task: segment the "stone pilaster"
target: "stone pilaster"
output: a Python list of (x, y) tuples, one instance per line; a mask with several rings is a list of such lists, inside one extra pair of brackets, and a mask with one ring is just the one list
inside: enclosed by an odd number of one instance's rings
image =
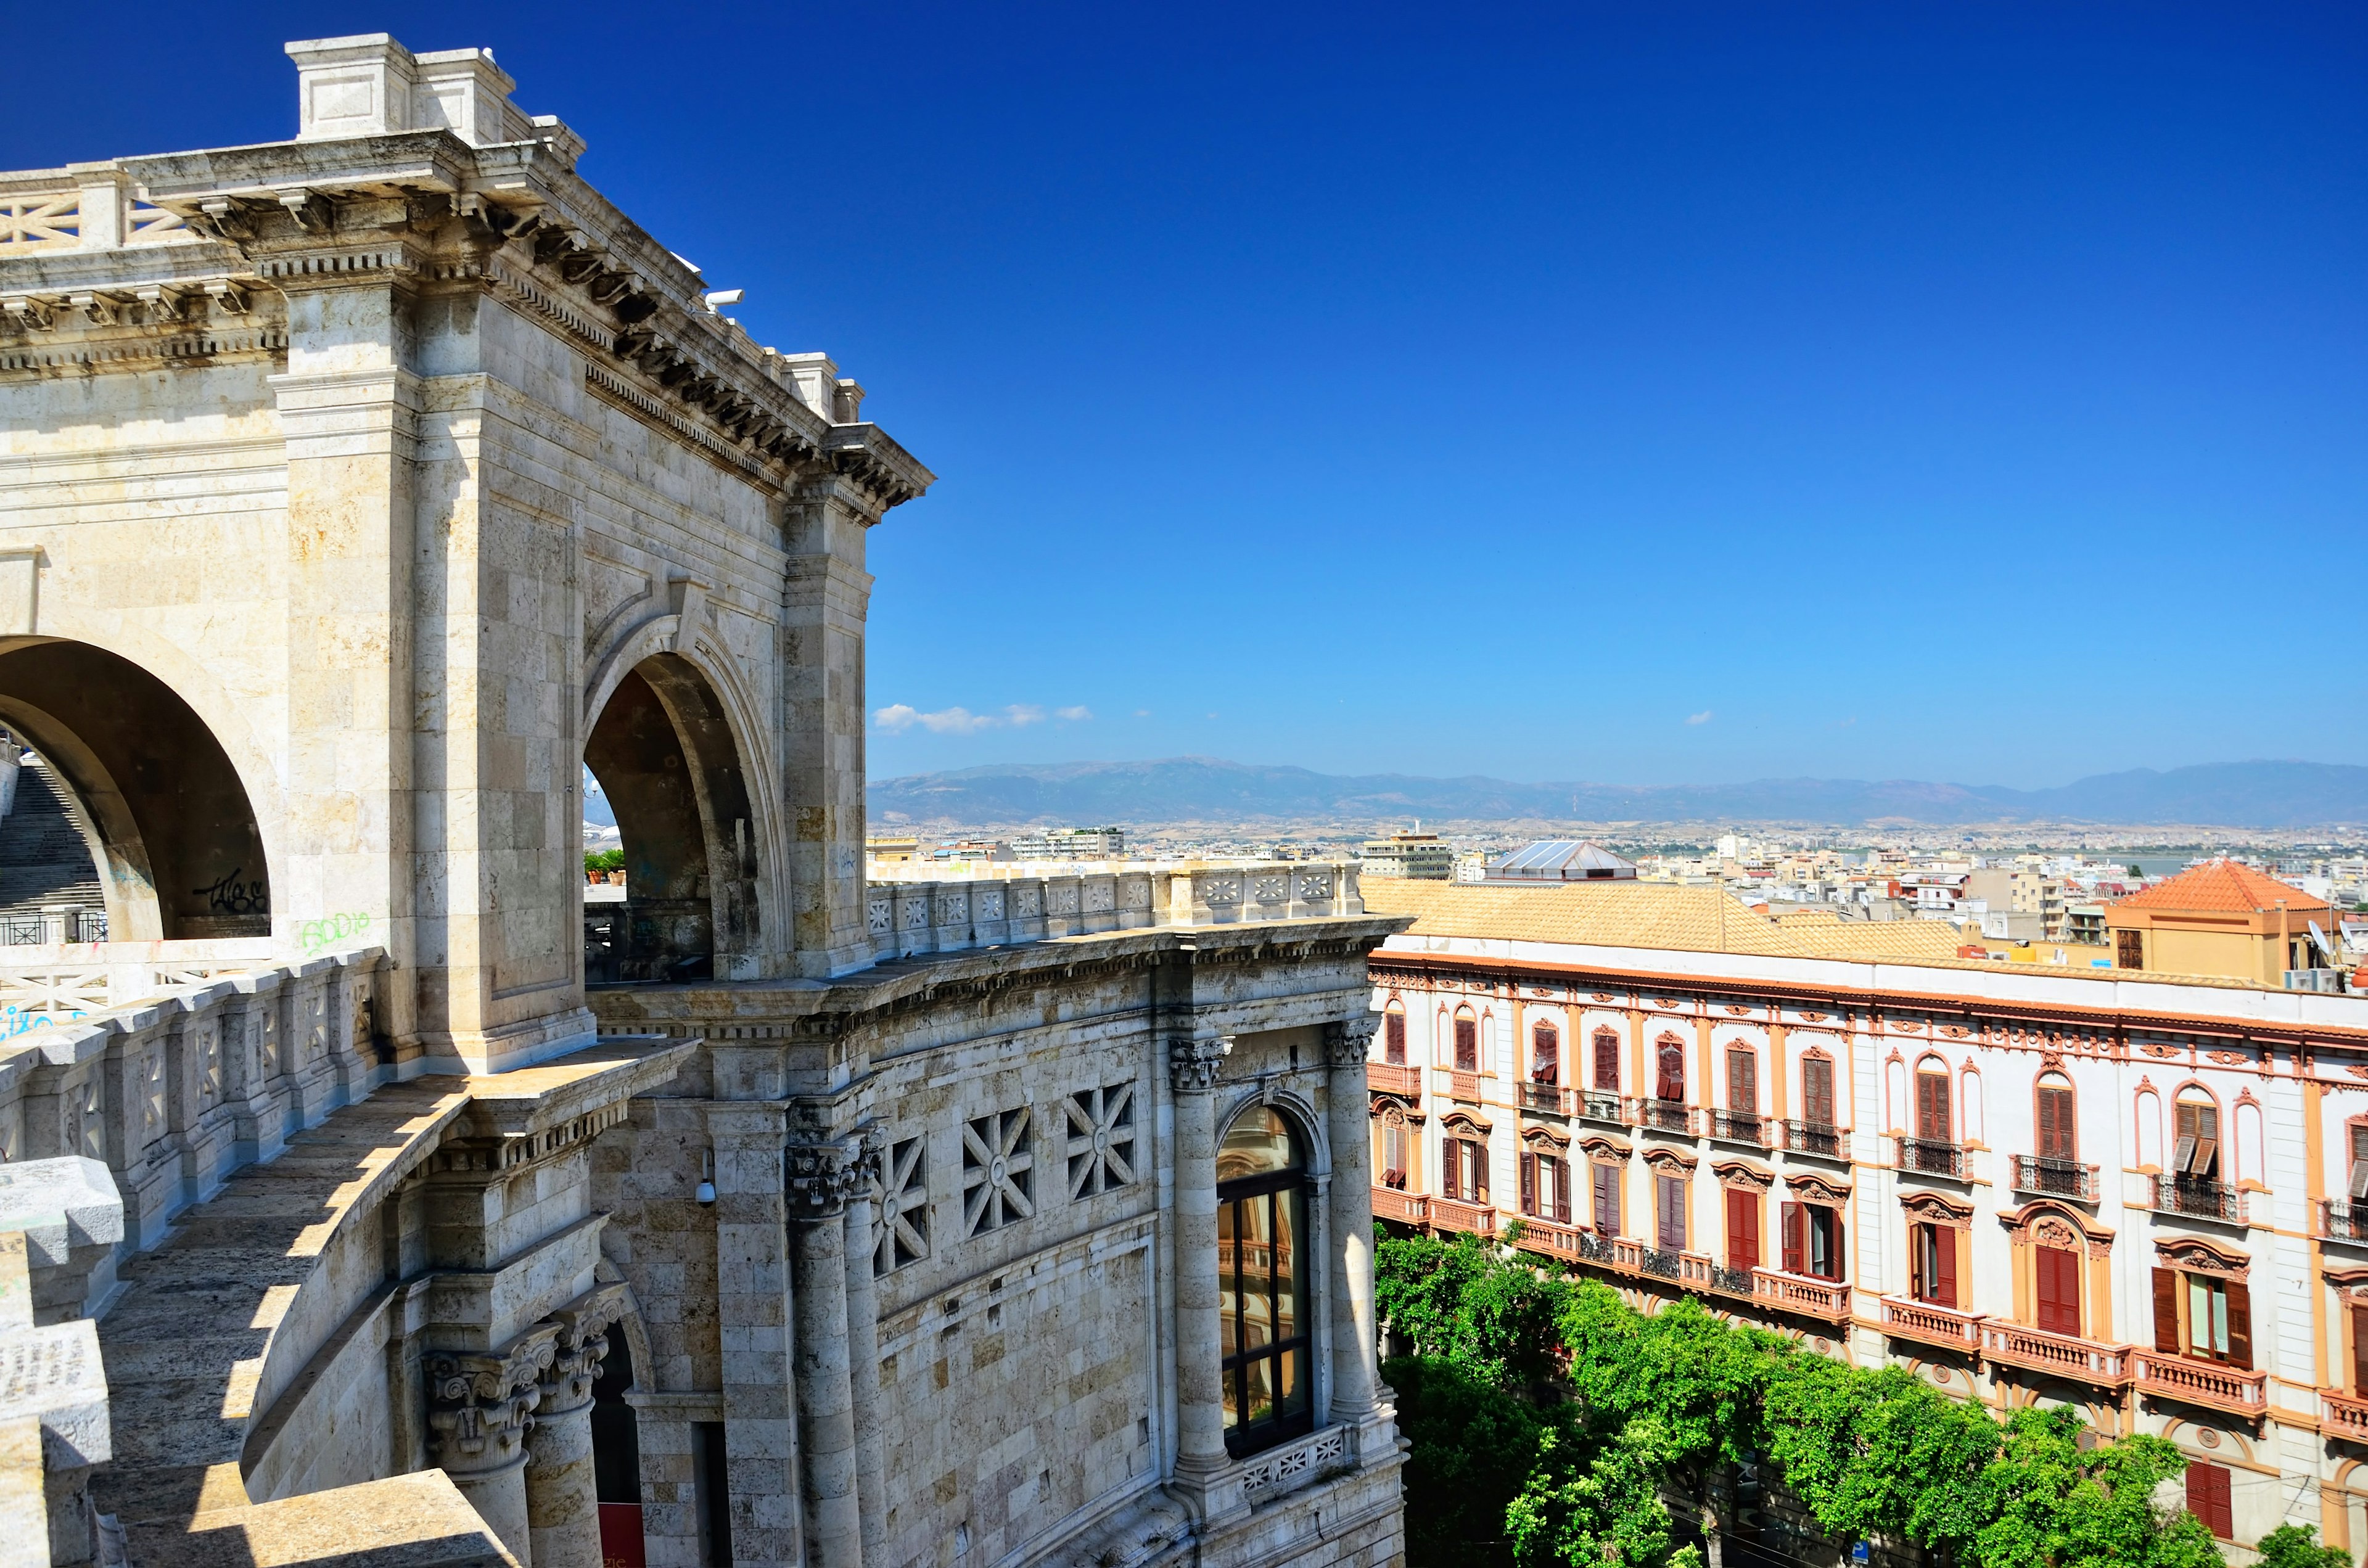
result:
[(874, 1260), (880, 1184), (883, 1178), (885, 1133), (875, 1124), (861, 1130), (856, 1179), (847, 1205), (845, 1246), (851, 1402), (856, 1445), (864, 1560), (877, 1565), (886, 1562), (884, 1450), (879, 1408), (879, 1359)]
[(801, 483), (788, 509), (789, 562), (783, 608), (788, 654), (783, 727), (788, 814), (794, 830), (789, 881), (794, 894), (793, 936), (798, 973), (818, 976), (848, 972), (871, 961), (864, 905), (865, 630), (872, 578), (864, 569), (867, 529), (877, 518), (858, 484), (823, 470)]
[(783, 1165), (786, 1131), (783, 1109), (777, 1102), (711, 1104), (707, 1114), (714, 1157), (717, 1300), (733, 1548), (740, 1562), (787, 1565), (801, 1558), (796, 1474), (798, 1442), (791, 1400), (790, 1283)]
[(808, 1562), (812, 1568), (858, 1568), (862, 1561), (861, 1508), (849, 1355), (847, 1208), (857, 1181), (858, 1147), (852, 1140), (791, 1143), (787, 1169), (795, 1329), (794, 1380), (801, 1438)]
[(541, 1370), (533, 1423), (527, 1435), (526, 1505), (533, 1560), (544, 1568), (588, 1568), (601, 1558), (591, 1426), (592, 1391), (608, 1350), (607, 1333), (623, 1312), (623, 1289), (614, 1285), (601, 1287), (552, 1315), (558, 1331), (552, 1364)]
[(1214, 1085), (1224, 1046), (1222, 1040), (1171, 1037), (1167, 1048), (1175, 1123), (1175, 1274), (1173, 1288), (1177, 1328), (1178, 1449), (1176, 1467), (1179, 1479), (1203, 1482), (1227, 1467), (1222, 1400), (1222, 1342), (1219, 1312), (1215, 1174)]
[(1328, 1137), (1331, 1153), (1328, 1221), (1331, 1236), (1331, 1421), (1354, 1423), (1363, 1420), (1372, 1410), (1377, 1379), (1371, 1194), (1370, 1121), (1366, 1065), (1377, 1020), (1367, 1015), (1326, 1026)]
[(524, 1568), (533, 1568), (525, 1476), (528, 1460), (526, 1442), (541, 1396), (541, 1376), (554, 1362), (558, 1324), (539, 1325), (500, 1354), (431, 1353), (424, 1361), (429, 1396), (430, 1455)]

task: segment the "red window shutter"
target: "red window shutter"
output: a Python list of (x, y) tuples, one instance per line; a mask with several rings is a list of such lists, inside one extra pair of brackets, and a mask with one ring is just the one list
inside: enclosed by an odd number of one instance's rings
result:
[(1805, 1119), (1812, 1126), (1831, 1127), (1836, 1125), (1833, 1086), (1833, 1062), (1823, 1059), (1808, 1059), (1804, 1062), (1804, 1110)]
[(1594, 1087), (1600, 1091), (1617, 1093), (1620, 1087), (1619, 1044), (1617, 1037), (1607, 1033), (1596, 1036), (1594, 1051)]
[(1570, 1165), (1566, 1159), (1556, 1158), (1550, 1161), (1553, 1176), (1554, 1219), (1559, 1223), (1569, 1224), (1571, 1221)]
[(2226, 1294), (2230, 1365), (2244, 1369), (2251, 1369), (2251, 1338), (2248, 1287), (2244, 1282), (2231, 1280), (2226, 1286)]
[(2352, 1343), (2353, 1390), (2356, 1396), (2368, 1398), (2368, 1306), (2354, 1305), (2350, 1312)]
[(1460, 1179), (1463, 1159), (1461, 1141), (1451, 1138), (1442, 1142), (1441, 1181), (1440, 1193), (1447, 1199), (1460, 1199)]
[(1950, 1125), (1949, 1082), (1945, 1073), (1919, 1071), (1918, 1074), (1918, 1138), (1940, 1142), (1950, 1141)]
[(1758, 1109), (1756, 1076), (1756, 1059), (1750, 1051), (1731, 1050), (1727, 1055), (1728, 1108), (1734, 1114), (1755, 1115)]
[(1759, 1260), (1759, 1200), (1757, 1193), (1729, 1187), (1725, 1191), (1727, 1231), (1727, 1265), (1730, 1268), (1746, 1270), (1757, 1267)]
[(2038, 1152), (2042, 1157), (2069, 1161), (2077, 1157), (2072, 1091), (2059, 1086), (2044, 1086), (2037, 1090), (2037, 1102), (2039, 1131)]
[(1522, 1215), (1534, 1217), (1537, 1213), (1536, 1193), (1537, 1189), (1536, 1168), (1537, 1155), (1526, 1151), (1520, 1153), (1520, 1208)]
[(1560, 1084), (1561, 1072), (1558, 1031), (1549, 1023), (1541, 1021), (1532, 1028), (1532, 1056), (1530, 1075), (1532, 1082)]
[(1620, 1222), (1618, 1195), (1618, 1170), (1610, 1165), (1596, 1165), (1591, 1167), (1594, 1202), (1594, 1225), (1600, 1235), (1609, 1237), (1620, 1234)]
[(1784, 1272), (1796, 1275), (1805, 1273), (1804, 1225), (1802, 1206), (1794, 1202), (1784, 1202), (1781, 1208), (1782, 1267)]
[(2181, 1348), (2178, 1317), (2179, 1275), (2177, 1270), (2157, 1267), (2152, 1271), (2153, 1290), (2154, 1347), (2158, 1353), (2177, 1355)]
[(1474, 1072), (1478, 1071), (1478, 1049), (1475, 1019), (1459, 1017), (1454, 1020), (1453, 1030), (1456, 1070)]
[(1934, 1276), (1930, 1299), (1938, 1304), (1953, 1308), (1958, 1304), (1957, 1282), (1956, 1233), (1952, 1228), (1936, 1224), (1931, 1227), (1934, 1244)]
[(2043, 1246), (2035, 1248), (2038, 1326), (2044, 1332), (2077, 1337), (2080, 1331), (2079, 1290), (2079, 1254), (2068, 1249)]
[(1398, 1012), (1385, 1014), (1384, 1043), (1386, 1062), (1395, 1065), (1404, 1065), (1406, 1062), (1406, 1038), (1405, 1014)]
[(2230, 1472), (2226, 1467), (2192, 1460), (2185, 1471), (2189, 1510), (2218, 1539), (2230, 1539), (2233, 1535), (2233, 1517)]
[(1656, 1053), (1657, 1066), (1656, 1097), (1664, 1100), (1683, 1101), (1685, 1095), (1682, 1045), (1673, 1041), (1665, 1041), (1658, 1045)]
[(1489, 1165), (1487, 1145), (1477, 1141), (1472, 1141), (1466, 1144), (1471, 1161), (1468, 1184), (1471, 1201), (1486, 1205), (1490, 1200), (1489, 1183)]

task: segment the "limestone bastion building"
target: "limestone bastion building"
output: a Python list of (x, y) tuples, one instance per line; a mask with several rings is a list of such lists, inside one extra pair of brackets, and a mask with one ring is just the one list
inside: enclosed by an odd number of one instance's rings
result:
[[(302, 103), (293, 140), (0, 175), (0, 723), (37, 757), (102, 872), (105, 916), (66, 909), (0, 948), (0, 1441), (43, 1444), (0, 1467), (0, 1556), (29, 1562), (757, 1564), (1383, 1563), (1400, 1559), (1399, 1445), (1372, 1358), (1365, 957), (1404, 920), (1365, 915), (1352, 868), (1309, 864), (1011, 868), (993, 881), (871, 883), (863, 857), (865, 534), (934, 477), (874, 423), (827, 357), (762, 348), (712, 307), (699, 274), (584, 183), (567, 127), (521, 111), (484, 51), (417, 54), (377, 35), (291, 44)], [(620, 819), (629, 895), (586, 924), (578, 778), (588, 766)]]

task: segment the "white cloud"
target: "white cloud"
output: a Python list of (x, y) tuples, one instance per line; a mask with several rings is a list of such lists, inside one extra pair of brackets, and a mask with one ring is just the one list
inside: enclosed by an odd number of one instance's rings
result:
[(1706, 710), (1685, 718), (1685, 724), (1691, 726), (1703, 724), (1711, 721), (1713, 715), (1712, 710)]
[(876, 710), (872, 719), (879, 728), (894, 733), (907, 732), (916, 724), (934, 733), (970, 733), (996, 726), (999, 722), (991, 716), (974, 714), (958, 706), (932, 712), (922, 712), (906, 704), (894, 704)]
[(1034, 704), (1016, 704), (1006, 707), (1005, 711), (1008, 722), (1015, 728), (1045, 721), (1046, 711), (1042, 706)]
[(1079, 705), (1061, 708), (1055, 710), (1054, 716), (1061, 720), (1070, 722), (1084, 722), (1091, 720), (1093, 716), (1088, 707)]

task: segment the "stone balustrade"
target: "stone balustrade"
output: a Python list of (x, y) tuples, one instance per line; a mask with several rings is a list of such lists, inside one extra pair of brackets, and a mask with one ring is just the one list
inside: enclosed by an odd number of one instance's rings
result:
[(0, 175), (0, 256), (51, 250), (111, 249), (124, 246), (189, 242), (200, 239), (179, 215), (138, 199), (125, 171), (114, 162)]
[(867, 924), (875, 960), (964, 950), (1129, 929), (1299, 920), (1364, 914), (1356, 866), (1347, 862), (1265, 862), (1230, 865), (1130, 865), (1056, 870), (985, 865), (962, 880), (905, 878), (894, 868), (875, 868), (867, 898)]
[[(82, 1156), (110, 1170), (125, 1208), (122, 1247), (77, 1248), (73, 1263), (35, 1271), (36, 1303), (45, 1322), (97, 1312), (112, 1291), (115, 1252), (151, 1245), (172, 1214), (212, 1193), (236, 1167), (274, 1155), (290, 1136), (367, 1093), (381, 1064), (376, 1025), (386, 958), (374, 948), (279, 968), (233, 965), (229, 954), (159, 966), (154, 960), (94, 962), (78, 984), (92, 1006), (83, 1017), (47, 1014), (0, 1046), (0, 1161)], [(53, 998), (71, 983), (62, 968), (10, 966), (0, 976), (20, 996), (43, 986)], [(142, 996), (112, 1001), (117, 982)], [(218, 961), (234, 972), (203, 972)]]

